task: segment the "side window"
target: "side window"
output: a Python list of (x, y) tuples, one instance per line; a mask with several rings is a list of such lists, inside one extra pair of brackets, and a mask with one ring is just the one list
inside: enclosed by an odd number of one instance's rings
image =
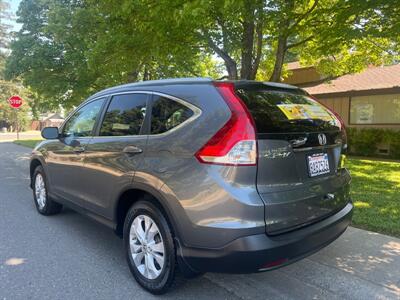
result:
[(94, 125), (99, 114), (102, 106), (106, 98), (102, 98), (91, 102), (82, 107), (73, 114), (69, 119), (63, 128), (63, 132), (62, 133), (64, 137), (84, 137), (91, 136)]
[(146, 110), (146, 102), (148, 95), (144, 94), (128, 94), (124, 95), (118, 95), (113, 97), (105, 115), (103, 123), (100, 130), (100, 136), (115, 136), (138, 135), (140, 134), (141, 127), (145, 118)]
[(182, 104), (167, 98), (159, 96), (155, 96), (152, 108), (151, 125), (151, 134), (158, 134), (166, 132), (177, 126), (185, 121), (190, 118), (194, 114), (191, 109)]

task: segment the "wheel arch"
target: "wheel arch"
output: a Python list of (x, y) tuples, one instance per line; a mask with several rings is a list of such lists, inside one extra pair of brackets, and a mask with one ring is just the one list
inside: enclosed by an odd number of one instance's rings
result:
[(42, 162), (37, 158), (33, 158), (30, 163), (30, 187), (33, 188), (33, 182), (32, 178), (35, 170), (38, 166), (43, 166)]
[(160, 192), (156, 190), (143, 185), (137, 186), (131, 186), (122, 191), (119, 196), (116, 204), (114, 210), (115, 233), (122, 238), (123, 234), (123, 228), (125, 219), (128, 211), (131, 206), (144, 198), (151, 203), (157, 207), (164, 215), (168, 223), (171, 227), (172, 232), (174, 238), (180, 238), (179, 230), (176, 225), (175, 219), (172, 213), (170, 208), (168, 207), (167, 202)]
[(187, 262), (183, 256), (182, 248), (183, 244), (182, 237), (177, 224), (176, 225), (176, 220), (172, 213), (172, 209), (168, 205), (166, 200), (159, 191), (146, 186), (134, 187), (130, 187), (124, 190), (120, 195), (114, 209), (114, 216), (115, 232), (119, 237), (123, 237), (123, 232), (124, 222), (128, 211), (131, 206), (145, 197), (146, 195), (150, 196), (145, 200), (149, 201), (158, 208), (159, 208), (164, 215), (172, 231), (172, 234), (176, 247), (177, 262), (180, 270), (184, 277), (190, 278), (198, 276), (200, 273)]

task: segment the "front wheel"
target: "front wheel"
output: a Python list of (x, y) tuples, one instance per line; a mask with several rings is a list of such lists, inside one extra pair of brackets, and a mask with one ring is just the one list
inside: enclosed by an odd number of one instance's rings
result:
[(138, 283), (145, 289), (154, 294), (161, 294), (165, 293), (174, 281), (176, 266), (175, 248), (170, 227), (166, 219), (158, 208), (149, 202), (144, 201), (140, 201), (131, 207), (127, 214), (124, 226), (124, 245), (128, 262), (131, 272)]
[(47, 180), (45, 173), (42, 166), (38, 166), (35, 170), (32, 177), (33, 183), (33, 195), (35, 204), (38, 212), (43, 215), (53, 215), (59, 213), (62, 209), (62, 205), (57, 203), (53, 201), (48, 197)]

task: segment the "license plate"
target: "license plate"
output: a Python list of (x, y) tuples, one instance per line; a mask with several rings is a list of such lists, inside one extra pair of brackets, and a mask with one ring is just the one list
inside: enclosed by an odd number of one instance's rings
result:
[(309, 173), (310, 177), (320, 176), (318, 175), (326, 174), (330, 172), (329, 164), (328, 155), (327, 153), (320, 153), (318, 154), (314, 154), (307, 157), (308, 163)]

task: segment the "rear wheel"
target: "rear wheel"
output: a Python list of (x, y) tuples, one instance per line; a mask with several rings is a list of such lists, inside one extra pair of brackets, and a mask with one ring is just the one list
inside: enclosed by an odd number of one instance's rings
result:
[(38, 166), (35, 170), (32, 178), (33, 182), (33, 195), (35, 204), (38, 212), (43, 215), (53, 215), (59, 213), (62, 209), (62, 205), (57, 203), (53, 201), (48, 197), (47, 180), (45, 173), (42, 166)]
[(154, 294), (162, 294), (166, 292), (173, 282), (175, 277), (176, 265), (175, 248), (170, 227), (161, 211), (155, 206), (149, 202), (141, 201), (132, 206), (128, 212), (124, 226), (124, 245), (128, 262), (131, 272), (138, 283), (147, 290)]

